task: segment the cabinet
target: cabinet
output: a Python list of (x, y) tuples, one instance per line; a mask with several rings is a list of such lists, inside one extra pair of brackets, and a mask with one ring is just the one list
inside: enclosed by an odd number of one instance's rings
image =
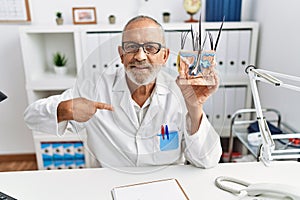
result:
[[(117, 46), (121, 44), (121, 34), (123, 27), (118, 25), (100, 25), (98, 26), (72, 26), (50, 27), (25, 27), (20, 29), (20, 34), (26, 80), (26, 87), (29, 103), (41, 98), (60, 93), (74, 84), (76, 77), (82, 67), (95, 68), (111, 70), (122, 66), (118, 55)], [(208, 101), (203, 107), (210, 121), (223, 138), (229, 136), (230, 119), (233, 113), (237, 110), (243, 108), (251, 107), (251, 93), (246, 74), (244, 72), (245, 67), (251, 64), (255, 64), (259, 24), (255, 22), (225, 22), (217, 50), (217, 67), (220, 77), (220, 88)], [(177, 54), (180, 49), (180, 39), (182, 32), (189, 31), (192, 25), (194, 30), (198, 30), (197, 24), (179, 23), (167, 23), (163, 25), (166, 35), (166, 46), (170, 48), (170, 57), (166, 67), (175, 77), (177, 73), (177, 65), (176, 67)], [(61, 51), (65, 53), (69, 60), (69, 67), (67, 75), (61, 76), (55, 74), (51, 65), (51, 55), (56, 51)], [(217, 22), (212, 22), (208, 23), (202, 22), (202, 34), (203, 38), (207, 31), (211, 32), (215, 40), (221, 23)], [(40, 152), (40, 133), (33, 133), (35, 141), (39, 141), (36, 145), (38, 155)], [(186, 49), (191, 49), (191, 44), (188, 39), (186, 43)], [(46, 142), (48, 136), (44, 135), (42, 144)], [(69, 142), (70, 138), (58, 139)], [(69, 133), (76, 138), (76, 133)], [(53, 141), (52, 135), (48, 140)], [(37, 155), (38, 159), (42, 157)]]
[[(56, 27), (27, 27), (20, 27), (20, 37), (25, 75), (27, 96), (29, 104), (39, 99), (47, 97), (51, 95), (59, 94), (73, 85), (81, 65), (81, 52), (80, 33), (79, 29), (72, 26)], [(87, 152), (85, 152), (83, 146), (86, 145), (85, 140), (83, 140), (84, 136), (80, 137), (75, 133), (67, 133), (65, 138), (59, 138), (55, 135), (46, 134), (33, 131), (33, 135), (37, 161), (39, 169), (51, 169), (74, 168), (89, 167), (89, 156)], [(57, 50), (65, 54), (68, 59), (68, 72), (64, 75), (59, 75), (54, 73), (54, 69), (52, 65), (52, 56)]]

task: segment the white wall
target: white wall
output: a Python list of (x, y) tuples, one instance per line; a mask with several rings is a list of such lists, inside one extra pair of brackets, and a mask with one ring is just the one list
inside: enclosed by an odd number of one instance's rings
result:
[[(292, 75), (300, 77), (300, 29), (299, 18), (300, 20), (300, 14), (299, 10), (300, 6), (300, 0), (294, 0), (284, 1), (276, 0), (257, 0), (255, 11), (256, 20), (260, 22), (260, 39), (258, 55), (258, 67), (268, 70)], [(282, 113), (283, 121), (287, 122), (299, 131), (300, 129), (299, 123), (300, 119), (299, 115), (300, 111), (299, 103), (300, 97), (300, 92), (290, 91), (286, 89), (279, 89), (265, 84), (261, 84), (262, 87), (260, 91), (262, 104), (269, 107), (278, 108), (281, 113)]]
[(33, 148), (31, 134), (23, 122), (23, 112), (27, 104), (27, 100), (26, 96), (25, 87), (24, 72), (23, 68), (18, 33), (18, 27), (14, 25), (0, 25), (0, 30), (0, 90), (8, 96), (9, 98), (0, 103), (0, 154), (27, 152), (31, 152)]
[[(29, 153), (34, 152), (33, 143), (30, 130), (25, 125), (23, 119), (23, 113), (27, 105), (24, 74), (18, 32), (18, 26), (23, 24), (0, 24), (0, 90), (7, 94), (9, 98), (0, 104), (0, 154), (21, 153)], [(300, 28), (296, 20), (300, 18), (298, 10), (300, 3), (298, 0), (291, 0), (287, 2), (276, 0), (243, 0), (243, 20), (250, 20), (254, 18), (261, 23), (260, 42), (258, 56), (259, 60), (258, 65), (264, 68), (288, 73), (300, 76), (300, 60), (298, 59), (298, 48), (300, 41), (297, 37)], [(124, 23), (130, 18), (141, 13), (148, 14), (154, 17), (161, 22), (162, 20), (161, 12), (166, 11), (171, 12), (171, 22), (181, 22), (189, 18), (189, 17), (182, 8), (182, 4), (183, 0), (150, 0), (146, 1), (140, 0), (128, 0), (102, 1), (80, 0), (29, 0), (32, 17), (32, 23), (27, 26), (38, 25), (55, 25), (55, 15), (56, 11), (62, 11), (65, 20), (65, 24), (72, 24), (72, 7), (79, 6), (95, 6), (97, 9), (97, 17), (99, 26), (104, 23), (108, 23), (107, 17), (111, 14), (115, 15), (117, 19), (117, 23)], [(296, 125), (297, 117), (296, 112), (297, 100), (293, 99), (291, 103), (281, 104), (279, 108), (284, 114), (284, 117)], [(266, 93), (263, 99), (270, 105), (280, 100), (280, 98), (269, 97)], [(199, 13), (194, 17), (199, 19)], [(202, 10), (203, 16), (206, 11)], [(288, 101), (288, 97), (283, 100)], [(34, 54), (32, 58), (34, 63)]]

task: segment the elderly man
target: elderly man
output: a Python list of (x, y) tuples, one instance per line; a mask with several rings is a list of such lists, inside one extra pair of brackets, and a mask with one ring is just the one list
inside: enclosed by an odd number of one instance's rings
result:
[(106, 167), (147, 166), (177, 164), (188, 162), (198, 167), (207, 168), (215, 166), (218, 162), (222, 152), (219, 137), (207, 119), (202, 108), (204, 102), (218, 88), (218, 80), (215, 74), (216, 85), (210, 87), (204, 86), (181, 85), (172, 77), (162, 70), (169, 56), (169, 50), (165, 45), (164, 30), (156, 20), (146, 16), (139, 16), (130, 20), (125, 26), (122, 36), (122, 45), (117, 48), (124, 67), (116, 69), (114, 73), (104, 71), (83, 73), (78, 78), (77, 84), (72, 88), (59, 95), (53, 96), (39, 100), (28, 107), (25, 112), (25, 121), (31, 129), (49, 133), (63, 134), (67, 127), (72, 126), (77, 132), (85, 128), (89, 148), (100, 165)]

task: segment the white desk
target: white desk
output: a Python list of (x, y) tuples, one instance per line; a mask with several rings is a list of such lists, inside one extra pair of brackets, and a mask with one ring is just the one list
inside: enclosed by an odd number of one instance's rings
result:
[(125, 168), (123, 172), (110, 169), (87, 169), (65, 170), (37, 171), (15, 172), (0, 172), (0, 191), (4, 192), (20, 200), (64, 200), (68, 199), (77, 200), (87, 199), (96, 200), (112, 200), (110, 191), (113, 187), (123, 185), (154, 180), (168, 178), (176, 178), (180, 183), (191, 200), (208, 199), (234, 200), (239, 198), (231, 194), (221, 190), (214, 185), (215, 178), (219, 176), (228, 176), (236, 178), (252, 183), (259, 183), (266, 182), (287, 184), (299, 187), (300, 173), (300, 163), (287, 161), (273, 162), (270, 167), (266, 167), (261, 163), (254, 162), (250, 163), (230, 163), (220, 164), (216, 167), (211, 169), (202, 169), (189, 166), (175, 166), (147, 168)]

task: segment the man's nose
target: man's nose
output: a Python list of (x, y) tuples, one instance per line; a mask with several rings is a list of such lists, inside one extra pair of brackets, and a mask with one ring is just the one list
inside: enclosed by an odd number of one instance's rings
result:
[(142, 47), (140, 47), (137, 53), (136, 52), (134, 58), (139, 61), (146, 60), (147, 58), (147, 56)]

